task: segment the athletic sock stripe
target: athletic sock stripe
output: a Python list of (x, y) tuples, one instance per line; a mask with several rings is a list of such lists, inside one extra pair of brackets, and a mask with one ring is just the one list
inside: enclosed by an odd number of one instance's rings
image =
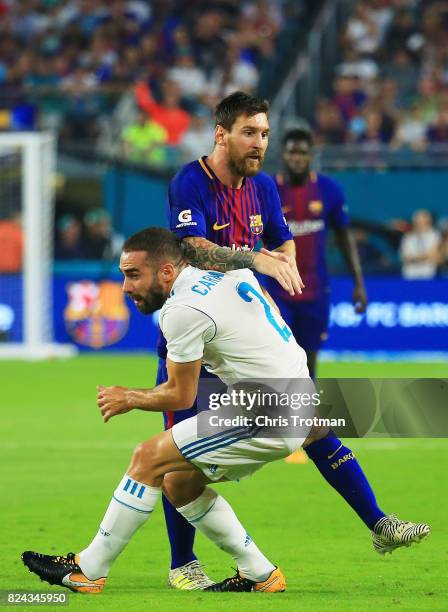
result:
[(140, 489), (137, 495), (137, 498), (141, 499), (146, 488), (144, 485), (141, 485)]
[(213, 449), (222, 442), (225, 441), (231, 440), (232, 442), (238, 440), (242, 436), (253, 435), (259, 428), (255, 424), (249, 428), (244, 428), (241, 432), (231, 436), (226, 435), (219, 438), (216, 438), (211, 441), (207, 440), (191, 448), (184, 453), (182, 448), (181, 451), (185, 458), (189, 459), (193, 457)]
[(190, 523), (194, 523), (200, 520), (210, 512), (213, 508), (216, 503), (217, 497), (216, 497), (209, 509), (206, 510), (206, 511), (196, 518), (192, 519), (188, 519)]
[(123, 489), (125, 491), (127, 491), (132, 481), (131, 479), (128, 479)]
[(224, 432), (220, 432), (207, 437), (203, 438), (199, 440), (196, 440), (180, 448), (181, 452), (193, 446), (207, 443), (208, 441), (218, 437), (227, 436), (230, 434), (235, 433), (240, 431), (244, 431), (248, 428), (241, 427), (237, 427), (232, 429), (227, 430)]
[(138, 482), (134, 482), (130, 491), (130, 494), (134, 495), (138, 487)]
[(137, 512), (148, 514), (152, 513), (152, 510), (146, 511), (148, 510), (143, 510), (135, 507), (124, 502), (115, 497), (115, 495), (114, 494), (113, 499), (122, 505)]

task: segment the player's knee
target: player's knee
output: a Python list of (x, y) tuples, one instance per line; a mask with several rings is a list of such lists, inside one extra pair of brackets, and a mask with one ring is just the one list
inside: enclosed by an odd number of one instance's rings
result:
[(302, 447), (305, 448), (310, 444), (326, 437), (331, 430), (327, 426), (313, 425), (313, 426), (308, 435)]
[(161, 456), (158, 450), (158, 444), (152, 439), (141, 443), (136, 447), (133, 454), (131, 466), (133, 472), (137, 471), (139, 474), (147, 476), (156, 470), (156, 466), (161, 462), (157, 459)]

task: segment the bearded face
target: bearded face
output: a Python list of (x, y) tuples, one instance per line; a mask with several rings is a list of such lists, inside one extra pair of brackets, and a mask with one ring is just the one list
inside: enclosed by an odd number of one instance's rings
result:
[(133, 300), (135, 305), (140, 312), (145, 315), (150, 314), (160, 309), (166, 301), (166, 297), (158, 280), (155, 278), (150, 288), (143, 290), (139, 293), (128, 293), (129, 297)]
[(120, 268), (124, 275), (123, 291), (132, 300), (139, 311), (144, 314), (149, 314), (154, 312), (162, 307), (167, 298), (167, 292), (163, 290), (162, 286), (158, 277), (157, 270), (154, 266), (149, 265), (146, 252), (142, 251), (136, 251), (132, 252), (123, 252), (120, 259)]
[(231, 171), (236, 175), (246, 177), (250, 177), (256, 175), (261, 170), (264, 160), (264, 151), (256, 148), (243, 153), (241, 150), (241, 146), (229, 139), (228, 144), (228, 160)]
[(266, 113), (259, 113), (254, 115), (250, 116), (244, 114), (237, 117), (230, 130), (226, 131), (224, 139), (226, 149), (228, 164), (231, 171), (235, 176), (246, 177), (250, 177), (256, 175), (262, 168), (268, 143), (269, 126)]

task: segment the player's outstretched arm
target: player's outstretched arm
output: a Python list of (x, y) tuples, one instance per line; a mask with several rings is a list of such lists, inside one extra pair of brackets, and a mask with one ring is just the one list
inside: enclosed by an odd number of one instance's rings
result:
[(134, 409), (138, 409), (147, 411), (162, 412), (168, 408), (173, 411), (191, 408), (196, 398), (201, 365), (201, 360), (185, 363), (177, 363), (167, 358), (168, 381), (151, 389), (136, 389), (118, 386), (105, 387), (97, 386), (97, 403), (105, 423), (114, 416), (128, 412)]
[(289, 256), (283, 253), (264, 252), (236, 251), (227, 247), (221, 247), (201, 237), (185, 237), (183, 241), (185, 258), (193, 265), (201, 269), (225, 272), (239, 269), (252, 268), (258, 272), (275, 278), (290, 295), (301, 292), (302, 283), (295, 266), (291, 266)]
[(359, 255), (355, 240), (346, 226), (335, 229), (338, 246), (348, 266), (354, 281), (354, 287), (352, 300), (357, 313), (363, 313), (366, 309), (368, 300), (367, 298)]

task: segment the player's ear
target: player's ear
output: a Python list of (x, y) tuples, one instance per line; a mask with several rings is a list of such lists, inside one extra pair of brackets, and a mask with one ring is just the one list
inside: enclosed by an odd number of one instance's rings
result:
[(224, 144), (226, 130), (220, 125), (218, 124), (215, 128), (214, 136), (215, 144), (222, 145)]
[(174, 266), (171, 262), (166, 262), (159, 268), (158, 275), (160, 281), (164, 282), (168, 282), (172, 281), (175, 275), (176, 270)]

